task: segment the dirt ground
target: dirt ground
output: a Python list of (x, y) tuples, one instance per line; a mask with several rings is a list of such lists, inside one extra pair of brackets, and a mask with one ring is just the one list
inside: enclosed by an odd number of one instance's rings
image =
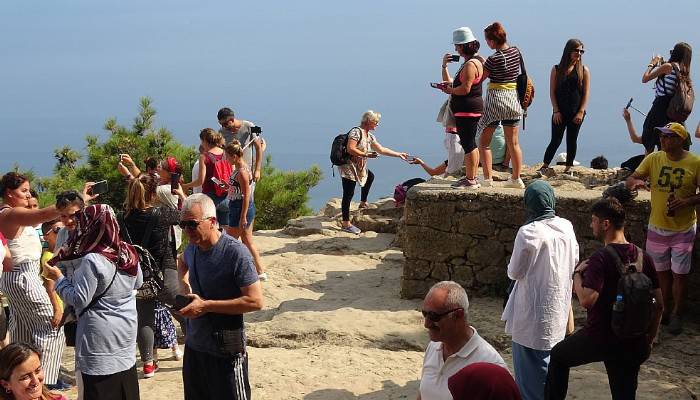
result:
[[(391, 247), (394, 235), (369, 232), (356, 236), (339, 232), (297, 237), (286, 236), (279, 231), (265, 231), (256, 233), (256, 241), (271, 279), (263, 284), (266, 304), (264, 310), (246, 316), (249, 341), (250, 379), (254, 399), (356, 400), (385, 399), (416, 399), (424, 348), (428, 341), (420, 312), (420, 301), (400, 299), (399, 292), (403, 256), (400, 249)], [(638, 399), (696, 399), (700, 391), (700, 327), (697, 320), (687, 322), (685, 332), (677, 337), (662, 333), (661, 343), (642, 367), (639, 380)], [(496, 347), (512, 367), (510, 338), (504, 334), (504, 324), (500, 321), (501, 299), (471, 297), (469, 314), (471, 323), (481, 335)], [(153, 379), (139, 379), (142, 398), (152, 400), (182, 400), (181, 362), (168, 359), (170, 351), (160, 350), (160, 370)], [(598, 363), (571, 370), (569, 395), (571, 399), (610, 399), (603, 363)], [(73, 366), (73, 348), (65, 352), (64, 367), (70, 371)], [(577, 325), (585, 319), (584, 311), (577, 309)], [(76, 398), (73, 390), (65, 393), (72, 399)]]

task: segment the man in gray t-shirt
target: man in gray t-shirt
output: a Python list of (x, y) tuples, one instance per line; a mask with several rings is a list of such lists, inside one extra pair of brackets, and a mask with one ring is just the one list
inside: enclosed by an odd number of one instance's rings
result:
[(223, 108), (218, 111), (217, 118), (222, 127), (219, 131), (224, 138), (227, 144), (235, 139), (239, 141), (244, 148), (243, 158), (250, 168), (253, 173), (253, 179), (257, 182), (260, 178), (263, 155), (263, 150), (261, 142), (261, 136), (257, 133), (253, 133), (251, 128), (256, 127), (253, 123), (245, 120), (235, 119), (233, 110), (229, 108)]
[(245, 335), (243, 314), (259, 310), (263, 307), (262, 291), (252, 258), (246, 246), (219, 230), (216, 221), (216, 208), (213, 202), (207, 195), (199, 193), (188, 196), (183, 205), (180, 225), (189, 240), (189, 245), (179, 257), (178, 268), (180, 277), (188, 276), (188, 282), (181, 282), (181, 291), (189, 297), (189, 304), (179, 309), (179, 313), (188, 320), (185, 352), (183, 364), (183, 380), (185, 400), (204, 399), (233, 399), (250, 398), (250, 387), (248, 379), (248, 358), (245, 349)]

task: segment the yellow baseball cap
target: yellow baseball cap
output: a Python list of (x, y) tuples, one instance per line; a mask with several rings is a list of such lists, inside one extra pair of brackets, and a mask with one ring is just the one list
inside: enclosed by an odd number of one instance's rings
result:
[(687, 140), (689, 137), (688, 131), (686, 129), (682, 124), (676, 122), (672, 122), (662, 127), (657, 127), (654, 129), (660, 133), (660, 134), (671, 137), (675, 135), (683, 139)]

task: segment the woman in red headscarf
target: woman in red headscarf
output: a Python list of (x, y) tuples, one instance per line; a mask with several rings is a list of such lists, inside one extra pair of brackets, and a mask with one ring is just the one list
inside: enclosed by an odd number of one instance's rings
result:
[[(135, 353), (137, 326), (136, 302), (134, 293), (143, 283), (137, 252), (133, 247), (120, 239), (118, 223), (111, 206), (99, 204), (86, 207), (75, 214), (76, 227), (46, 268), (47, 277), (56, 282), (55, 289), (66, 304), (73, 306), (78, 317), (75, 348), (77, 365), (82, 375), (85, 399), (139, 399)], [(64, 277), (60, 269), (55, 266), (59, 261), (81, 259), (80, 267), (75, 271), (72, 282)]]
[(471, 364), (465, 367), (448, 379), (448, 388), (454, 400), (522, 400), (517, 386), (513, 378), (505, 368), (495, 364), (479, 362)]

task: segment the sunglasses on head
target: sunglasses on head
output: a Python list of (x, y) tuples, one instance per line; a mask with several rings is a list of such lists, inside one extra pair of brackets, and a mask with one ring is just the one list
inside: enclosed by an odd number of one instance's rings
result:
[(420, 310), (424, 318), (429, 320), (433, 322), (438, 322), (443, 318), (449, 314), (455, 311), (459, 310), (463, 310), (463, 308), (459, 307), (461, 308), (455, 308), (451, 310), (442, 313), (438, 313), (433, 311)]
[(184, 220), (179, 223), (180, 228), (184, 230), (196, 230), (200, 223), (208, 219), (209, 218), (204, 218), (206, 219), (196, 220)]

